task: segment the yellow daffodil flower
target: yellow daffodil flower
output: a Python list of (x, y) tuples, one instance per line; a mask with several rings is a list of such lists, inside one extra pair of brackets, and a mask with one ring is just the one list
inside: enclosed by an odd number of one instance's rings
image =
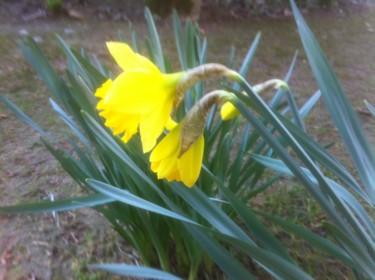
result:
[(151, 168), (153, 172), (157, 173), (158, 179), (166, 178), (169, 182), (174, 180), (183, 182), (186, 186), (191, 187), (195, 184), (199, 176), (202, 164), (204, 145), (204, 140), (203, 135), (200, 135), (196, 141), (180, 156), (181, 144), (181, 123), (175, 126), (160, 142), (152, 151), (150, 156)]
[(184, 118), (181, 123), (177, 124), (171, 119), (168, 120), (168, 127), (171, 131), (160, 142), (151, 153), (150, 158), (152, 172), (156, 172), (159, 179), (166, 178), (169, 182), (174, 180), (183, 182), (186, 186), (191, 187), (195, 184), (199, 176), (202, 164), (204, 145), (204, 139), (203, 134), (208, 114), (213, 105), (220, 104), (224, 101), (229, 100), (234, 94), (221, 90), (216, 90), (207, 94), (198, 101), (191, 109)]
[(95, 96), (100, 99), (97, 106), (101, 116), (105, 118), (105, 126), (112, 128), (115, 135), (122, 135), (122, 139), (126, 144), (139, 130), (141, 138), (143, 151), (146, 153), (153, 149), (159, 136), (160, 136), (167, 124), (172, 112), (176, 112), (186, 90), (200, 80), (206, 79), (212, 76), (231, 76), (233, 71), (220, 64), (206, 64), (186, 71), (169, 74), (165, 74), (160, 71), (157, 66), (145, 57), (132, 51), (132, 50), (127, 44), (116, 42), (109, 42), (107, 45), (110, 52), (123, 72), (113, 80), (108, 80), (96, 91)]
[(234, 107), (232, 103), (228, 102), (225, 102), (222, 107), (220, 112), (222, 120), (226, 121), (229, 120), (230, 120), (236, 117), (240, 114), (238, 110)]
[(110, 52), (123, 71), (116, 79), (107, 81), (96, 91), (95, 95), (101, 99), (98, 103), (97, 108), (105, 119), (105, 125), (113, 129), (113, 133), (116, 135), (125, 133), (122, 139), (125, 143), (130, 140), (132, 136), (140, 130), (141, 139), (144, 153), (150, 151), (154, 146), (158, 137), (160, 136), (170, 115), (176, 94), (176, 88), (184, 73), (163, 74), (153, 63), (146, 58), (132, 51), (128, 45), (121, 43), (112, 42), (107, 44)]

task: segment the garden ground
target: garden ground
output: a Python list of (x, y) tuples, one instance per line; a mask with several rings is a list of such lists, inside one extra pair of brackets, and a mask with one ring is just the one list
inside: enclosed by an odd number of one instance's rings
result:
[[(0, 217), (0, 279), (101, 279), (103, 274), (88, 274), (84, 264), (98, 262), (118, 262), (137, 263), (136, 253), (123, 243), (102, 217), (90, 209), (66, 213)], [(0, 91), (45, 128), (64, 139), (64, 129), (49, 108), (48, 92), (26, 61), (17, 45), (17, 41), (27, 34), (34, 37), (52, 60), (56, 69), (62, 73), (65, 68), (65, 62), (55, 38), (56, 33), (60, 35), (74, 48), (82, 47), (90, 53), (95, 53), (107, 66), (116, 71), (105, 47), (105, 41), (117, 39), (119, 29), (127, 33), (127, 23), (123, 21), (102, 20), (99, 25), (97, 19), (87, 18), (78, 20), (70, 18), (40, 18), (26, 22), (23, 18), (0, 17)], [(370, 136), (375, 139), (374, 121), (363, 103), (363, 98), (375, 105), (375, 8), (322, 12), (306, 16), (318, 38)], [(0, 204), (4, 205), (62, 198), (81, 195), (83, 191), (67, 176), (39, 141), (39, 135), (14, 117), (4, 106), (0, 105)], [(257, 32), (262, 31), (262, 40), (252, 65), (248, 78), (251, 83), (258, 83), (270, 78), (282, 78), (287, 71), (295, 50), (302, 50), (297, 34), (295, 24), (291, 16), (276, 20), (259, 18), (238, 21), (218, 22), (205, 22), (200, 26), (209, 43), (209, 61), (224, 63), (232, 45), (236, 47), (235, 67), (239, 67), (241, 61)], [(334, 144), (330, 149), (345, 162), (346, 158), (340, 142), (335, 143), (336, 133), (329, 121), (321, 101), (306, 120), (309, 132), (323, 144)], [(304, 55), (301, 51), (290, 85), (300, 104), (315, 92), (316, 87)], [(280, 210), (292, 200), (301, 205), (306, 205), (306, 198), (298, 192), (293, 191), (279, 199), (278, 193), (266, 201), (276, 201)], [(160, 34), (168, 56), (175, 57), (176, 52), (168, 23), (160, 22)], [(309, 226), (319, 228), (319, 214), (303, 212), (310, 215)], [(335, 266), (316, 273), (318, 279), (327, 279), (327, 271), (334, 277)], [(145, 35), (146, 26), (142, 21), (135, 25), (141, 37)]]

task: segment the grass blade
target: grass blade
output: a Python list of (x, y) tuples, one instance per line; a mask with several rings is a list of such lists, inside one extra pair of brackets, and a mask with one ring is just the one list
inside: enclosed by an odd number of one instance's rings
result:
[[(261, 34), (262, 33), (258, 32), (251, 45), (242, 63), (241, 67), (239, 71), (240, 75), (246, 77), (248, 71), (251, 63), (259, 44), (261, 38)], [(241, 87), (237, 84), (235, 84), (234, 87), (235, 90), (239, 90), (240, 88)]]
[(308, 99), (305, 104), (301, 107), (299, 111), (299, 115), (303, 118), (305, 118), (307, 115), (315, 105), (320, 99), (321, 95), (321, 92), (318, 90), (315, 94)]
[[(326, 179), (332, 190), (339, 199), (348, 206), (354, 211), (354, 213), (347, 208), (348, 212), (355, 221), (359, 224), (364, 225), (369, 229), (367, 233), (364, 229), (363, 231), (369, 244), (371, 248), (375, 248), (375, 227), (370, 218), (364, 209), (361, 205), (350, 192), (334, 181), (326, 177)], [(266, 157), (259, 155), (253, 155), (252, 157), (269, 168), (282, 173), (290, 175), (293, 175), (289, 168), (281, 161), (276, 159)], [(302, 168), (302, 169), (312, 182), (317, 185), (318, 183), (315, 178), (308, 169)], [(358, 221), (360, 218), (360, 223)]]
[(171, 274), (157, 269), (146, 267), (122, 264), (111, 264), (94, 264), (88, 265), (88, 269), (96, 269), (106, 271), (115, 274), (125, 276), (140, 278), (152, 279), (171, 280), (181, 280), (181, 279)]
[(364, 100), (365, 105), (366, 105), (373, 116), (375, 117), (375, 109), (371, 104), (366, 101), (368, 100)]
[(364, 184), (371, 199), (375, 204), (375, 153), (369, 142), (356, 114), (351, 105), (345, 93), (337, 79), (323, 52), (311, 31), (307, 25), (293, 0), (291, 0), (292, 7), (302, 42), (313, 72), (321, 91), (326, 106), (329, 111), (342, 139), (346, 146), (354, 162), (354, 164)]
[(293, 135), (305, 150), (313, 159), (321, 164), (329, 170), (344, 182), (346, 186), (350, 188), (356, 192), (365, 200), (371, 205), (371, 200), (368, 196), (366, 192), (362, 190), (362, 189), (355, 179), (345, 167), (330, 154), (322, 147), (316, 142), (311, 137), (288, 120), (279, 115), (280, 121), (281, 119), (285, 126)]
[[(281, 257), (269, 251), (259, 247), (246, 243), (245, 243), (240, 240), (232, 238), (227, 236), (223, 236), (223, 239), (230, 243), (238, 249), (253, 258), (268, 272), (277, 279), (300, 280), (312, 280), (313, 278), (300, 268), (293, 263), (288, 261)], [(236, 279), (246, 279), (244, 278), (233, 278)]]
[(85, 207), (92, 207), (100, 205), (109, 203), (115, 201), (114, 199), (102, 194), (95, 194), (87, 196), (55, 201), (50, 201), (28, 204), (23, 204), (11, 206), (4, 206), (0, 207), (0, 215), (9, 214), (34, 214), (43, 212), (62, 211), (66, 211), (73, 210)]
[(342, 231), (338, 228), (333, 225), (326, 223), (324, 226), (331, 232), (332, 236), (336, 238), (341, 244), (348, 253), (352, 256), (354, 261), (357, 262), (358, 266), (362, 268), (357, 271), (364, 272), (373, 279), (375, 272), (375, 263), (373, 258), (369, 255), (367, 251), (363, 250), (357, 246), (357, 244), (351, 239)]
[(352, 259), (344, 250), (333, 243), (327, 239), (320, 236), (309, 230), (307, 230), (299, 226), (292, 222), (289, 222), (285, 220), (275, 216), (260, 212), (256, 212), (256, 213), (277, 224), (287, 231), (299, 236), (304, 239), (316, 248), (318, 248), (323, 251), (324, 251), (338, 259), (347, 265), (355, 269), (359, 269), (357, 265)]
[(32, 128), (37, 131), (44, 137), (50, 140), (50, 141), (54, 141), (52, 137), (47, 133), (37, 124), (24, 113), (12, 102), (2, 94), (0, 92), (0, 103), (2, 103), (9, 109), (21, 120)]
[(198, 188), (189, 189), (176, 183), (177, 184), (173, 183), (173, 190), (183, 199), (188, 203), (220, 232), (229, 236), (232, 236), (239, 239), (249, 243), (254, 245), (254, 243), (245, 233), (242, 229), (238, 226), (220, 209)]
[(65, 93), (68, 89), (66, 85), (62, 79), (58, 76), (54, 70), (46, 57), (35, 41), (31, 38), (29, 38), (25, 43), (21, 43), (20, 46), (25, 56), (32, 65), (35, 70), (46, 85), (55, 97), (55, 99), (63, 103), (67, 108), (69, 102), (66, 97)]
[(285, 259), (292, 262), (292, 260), (285, 250), (271, 232), (258, 220), (253, 211), (240, 201), (230, 190), (223, 186), (219, 180), (208, 170), (205, 168), (204, 170), (208, 173), (213, 180), (215, 180), (220, 189), (224, 194), (227, 198), (231, 206), (235, 209), (239, 216), (244, 222), (248, 228), (257, 238), (264, 247)]
[(182, 70), (186, 70), (187, 69), (186, 54), (185, 43), (180, 19), (178, 15), (177, 11), (174, 10), (172, 16), (173, 21), (173, 25), (175, 40), (176, 45)]
[(191, 233), (196, 239), (198, 243), (202, 246), (215, 262), (231, 279), (247, 279), (251, 280), (256, 279), (251, 273), (247, 271), (245, 267), (239, 262), (219, 243), (210, 235), (204, 229), (195, 227), (189, 227), (188, 229)]
[(162, 72), (165, 72), (166, 68), (165, 66), (163, 53), (158, 33), (151, 13), (149, 9), (147, 7), (145, 10), (145, 16), (149, 30), (151, 35), (151, 39), (150, 46), (154, 55), (155, 62)]
[(87, 179), (87, 183), (94, 189), (99, 192), (116, 200), (135, 207), (152, 212), (179, 220), (180, 221), (191, 223), (197, 225), (195, 222), (171, 211), (134, 195), (129, 192), (125, 190), (119, 189), (108, 184), (95, 180), (91, 179)]

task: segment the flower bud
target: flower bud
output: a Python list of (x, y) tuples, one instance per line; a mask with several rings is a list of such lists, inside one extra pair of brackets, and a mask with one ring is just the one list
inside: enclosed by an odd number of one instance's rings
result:
[(255, 85), (253, 88), (254, 92), (258, 93), (259, 94), (267, 90), (272, 87), (275, 89), (278, 89), (289, 90), (289, 88), (286, 82), (282, 80), (278, 79), (272, 79), (270, 80), (269, 80), (260, 84)]
[[(272, 87), (276, 89), (280, 88), (284, 90), (289, 90), (289, 88), (287, 84), (282, 80), (278, 79), (272, 79), (263, 83), (253, 86), (253, 91), (258, 94), (260, 94)], [(238, 110), (229, 102), (227, 102), (222, 106), (221, 111), (221, 116), (224, 121), (230, 120), (238, 116), (239, 114)]]

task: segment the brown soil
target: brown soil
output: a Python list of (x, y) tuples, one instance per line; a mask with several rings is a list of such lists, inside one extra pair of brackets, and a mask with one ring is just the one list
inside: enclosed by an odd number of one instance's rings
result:
[[(102, 279), (110, 277), (103, 274), (90, 274), (85, 268), (85, 263), (106, 262), (136, 263), (136, 254), (121, 241), (102, 217), (89, 209), (55, 215), (49, 214), (0, 217), (0, 280), (11, 279), (89, 279)], [(105, 40), (117, 38), (117, 29), (124, 29), (124, 20), (138, 12), (120, 14), (117, 22), (112, 10), (108, 10), (108, 19), (105, 10), (100, 11), (77, 1), (77, 6), (66, 7), (77, 11), (76, 17), (62, 15), (57, 18), (49, 14), (38, 16), (37, 11), (43, 8), (42, 1), (15, 1), (0, 1), (0, 92), (4, 93), (45, 128), (64, 139), (64, 130), (60, 128), (60, 123), (49, 109), (47, 90), (38, 79), (18, 49), (16, 41), (26, 33), (40, 39), (42, 47), (52, 59), (57, 69), (63, 70), (65, 63), (54, 39), (54, 33), (60, 33), (72, 46), (82, 47), (96, 54), (104, 61), (110, 61), (104, 45)], [(85, 193), (63, 171), (40, 143), (38, 134), (15, 118), (4, 106), (0, 104), (0, 205), (7, 205), (78, 196)], [(373, 54), (375, 49), (375, 13), (373, 8), (362, 9), (338, 9), (328, 13), (310, 15), (312, 26), (345, 87), (371, 138), (375, 139), (374, 121), (363, 104), (363, 98), (375, 105), (373, 90), (375, 86), (375, 62)], [(224, 62), (231, 44), (237, 47), (238, 58), (235, 62), (239, 64), (258, 29), (263, 32), (263, 39), (249, 76), (250, 81), (255, 83), (271, 77), (279, 77), (285, 74), (295, 49), (300, 48), (292, 18), (284, 18), (279, 21), (261, 18), (255, 20), (231, 22), (204, 22), (202, 27), (208, 37), (211, 51), (209, 61)], [(301, 55), (291, 85), (300, 105), (316, 90), (305, 56)], [(331, 143), (337, 136), (321, 103), (307, 120), (309, 131), (323, 143)], [(168, 26), (162, 26), (159, 31), (166, 45), (171, 46), (169, 52), (175, 52)], [(331, 150), (337, 155), (342, 156), (343, 145), (338, 141)], [(136, 27), (142, 36), (146, 27), (140, 22)], [(34, 19), (23, 18), (33, 15), (38, 17)], [(96, 20), (103, 16), (99, 27)]]

